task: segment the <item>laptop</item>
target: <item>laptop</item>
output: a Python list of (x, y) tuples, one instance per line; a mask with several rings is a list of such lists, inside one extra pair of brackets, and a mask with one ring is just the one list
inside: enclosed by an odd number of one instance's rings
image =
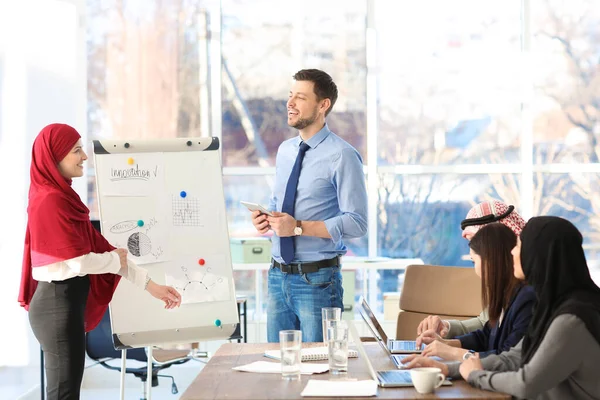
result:
[(373, 334), (376, 340), (382, 343), (388, 353), (395, 354), (407, 354), (420, 353), (426, 345), (423, 345), (419, 348), (418, 348), (415, 340), (399, 340), (389, 339), (372, 311), (365, 298), (362, 295), (359, 299), (359, 312), (367, 325)]
[[(409, 370), (400, 371), (402, 370), (375, 371), (371, 362), (360, 339), (360, 337), (352, 321), (347, 321), (350, 335), (352, 338), (356, 346), (360, 356), (364, 361), (370, 375), (371, 375), (372, 379), (376, 381), (380, 387), (414, 387)], [(451, 381), (445, 380), (443, 385), (452, 385)]]
[(408, 387), (413, 386), (411, 377), (410, 376), (410, 372), (397, 370), (385, 371), (375, 371), (360, 339), (360, 337), (352, 321), (347, 321), (350, 333), (356, 346), (360, 356), (364, 361), (370, 375), (371, 375), (372, 379), (376, 381), (380, 387)]

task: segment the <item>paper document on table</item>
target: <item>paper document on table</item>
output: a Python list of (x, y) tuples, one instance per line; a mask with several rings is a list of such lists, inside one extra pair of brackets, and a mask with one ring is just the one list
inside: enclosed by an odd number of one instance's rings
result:
[[(257, 361), (252, 363), (232, 368), (233, 370), (245, 372), (266, 373), (281, 373), (281, 363), (275, 362), (261, 361)], [(310, 364), (300, 364), (301, 368), (301, 374), (306, 375), (310, 375), (316, 373), (323, 373), (329, 370), (329, 364), (316, 364), (312, 363)]]
[(359, 397), (377, 396), (377, 382), (373, 380), (351, 381), (347, 381), (343, 380), (339, 381), (322, 380), (310, 379), (301, 394), (301, 396), (306, 397)]

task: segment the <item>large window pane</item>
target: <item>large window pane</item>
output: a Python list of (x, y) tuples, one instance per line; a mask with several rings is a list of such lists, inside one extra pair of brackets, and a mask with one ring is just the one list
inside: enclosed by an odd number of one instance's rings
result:
[(390, 1), (377, 3), (376, 18), (379, 42), (378, 53), (380, 69), (379, 102), (379, 135), (380, 163), (385, 164), (397, 164), (507, 163), (519, 160), (519, 136), (521, 131), (520, 42), (520, 2), (427, 0), (423, 1)]
[(534, 161), (540, 164), (548, 162), (599, 162), (598, 137), (600, 133), (600, 76), (598, 66), (598, 56), (600, 52), (600, 9), (596, 0), (534, 0), (532, 10), (532, 30), (534, 34), (532, 53), (535, 90), (534, 113), (534, 142), (537, 156)]
[(354, 146), (366, 158), (365, 85), (365, 38), (366, 2), (362, 0), (305, 0), (301, 5), (267, 0), (223, 0), (223, 57), (225, 69), (223, 77), (223, 158), (225, 166), (262, 165), (274, 165), (275, 154), (282, 141), (296, 134), (286, 123), (286, 101), (294, 73), (303, 68), (319, 68), (329, 73), (338, 86), (339, 98), (327, 120), (331, 129)]
[(199, 108), (198, 14), (203, 1), (180, 0), (163, 2), (89, 0), (88, 5), (89, 20), (88, 41), (88, 72), (89, 130), (100, 136), (110, 136), (114, 138), (150, 138), (196, 136), (200, 134)]
[(536, 191), (540, 198), (540, 214), (559, 216), (569, 220), (581, 231), (584, 240), (583, 244), (592, 276), (597, 284), (600, 284), (600, 173), (579, 173), (561, 174), (541, 173), (536, 175), (534, 182)]
[(476, 203), (490, 199), (498, 199), (514, 205), (519, 210), (519, 176), (511, 174), (471, 175), (436, 174), (432, 175), (406, 175), (390, 173), (380, 175), (381, 187), (379, 191), (378, 233), (379, 255), (400, 258), (421, 258), (426, 264), (460, 266), (471, 265), (462, 257), (469, 253), (467, 243), (461, 236), (460, 222), (464, 219), (469, 209)]

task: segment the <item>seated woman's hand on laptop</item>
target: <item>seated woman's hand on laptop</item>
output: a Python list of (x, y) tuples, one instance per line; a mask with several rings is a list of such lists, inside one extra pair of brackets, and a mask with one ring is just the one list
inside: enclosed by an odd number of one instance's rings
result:
[(426, 346), (421, 353), (422, 356), (427, 357), (437, 356), (445, 360), (449, 360), (458, 361), (462, 360), (464, 355), (467, 350), (452, 346), (453, 343), (447, 343), (449, 342), (453, 342), (455, 341), (435, 340)]
[(417, 335), (421, 335), (424, 331), (432, 330), (438, 334), (442, 337), (446, 337), (448, 333), (450, 327), (448, 321), (443, 320), (438, 316), (429, 316), (422, 320), (417, 329)]
[(416, 340), (416, 344), (419, 349), (423, 344), (427, 345), (437, 340), (439, 341), (443, 341), (444, 339), (432, 329), (431, 329), (424, 331), (417, 336)]
[(434, 360), (428, 357), (424, 357), (417, 354), (412, 354), (402, 359), (402, 363), (404, 364), (404, 368), (408, 369), (424, 367), (431, 367), (440, 368), (442, 373), (447, 376), (449, 372), (446, 364), (439, 361)]

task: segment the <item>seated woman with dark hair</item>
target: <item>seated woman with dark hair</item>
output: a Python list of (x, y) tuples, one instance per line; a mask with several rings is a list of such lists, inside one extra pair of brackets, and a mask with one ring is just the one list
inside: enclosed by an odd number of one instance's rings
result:
[[(524, 335), (532, 316), (532, 310), (535, 300), (535, 291), (514, 277), (511, 250), (516, 246), (517, 238), (511, 229), (504, 225), (496, 222), (487, 225), (478, 230), (469, 243), (471, 257), (473, 261), (475, 272), (481, 279), (482, 305), (488, 309), (489, 319), (483, 328), (453, 339), (443, 339), (433, 331), (425, 331), (417, 340), (429, 344), (422, 353), (423, 356), (437, 356), (447, 360), (461, 360), (476, 352), (482, 357), (492, 354), (498, 354), (516, 345)], [(413, 359), (416, 355), (406, 359)]]
[(477, 388), (506, 393), (519, 398), (538, 399), (600, 399), (600, 382), (597, 366), (600, 359), (600, 289), (591, 279), (582, 246), (582, 235), (573, 224), (559, 217), (535, 217), (528, 222), (513, 252), (515, 277), (528, 282), (535, 291), (538, 301), (529, 327), (522, 341), (511, 350), (482, 359), (474, 355), (465, 361), (446, 364), (435, 361), (427, 357), (417, 357), (408, 364), (407, 368), (426, 366), (441, 368), (443, 373), (454, 378), (462, 377)]
[[(471, 208), (465, 218), (460, 225), (462, 232), (462, 237), (469, 241), (473, 238), (477, 231), (487, 224), (497, 222), (503, 224), (509, 228), (518, 236), (525, 225), (525, 221), (515, 209), (515, 207), (498, 200), (489, 200), (480, 203)], [(483, 328), (488, 319), (487, 310), (484, 309), (482, 313), (477, 317), (463, 320), (442, 320), (438, 315), (431, 315), (422, 320), (417, 329), (417, 335), (420, 335), (426, 331), (432, 330), (444, 338), (449, 339), (475, 331)]]

